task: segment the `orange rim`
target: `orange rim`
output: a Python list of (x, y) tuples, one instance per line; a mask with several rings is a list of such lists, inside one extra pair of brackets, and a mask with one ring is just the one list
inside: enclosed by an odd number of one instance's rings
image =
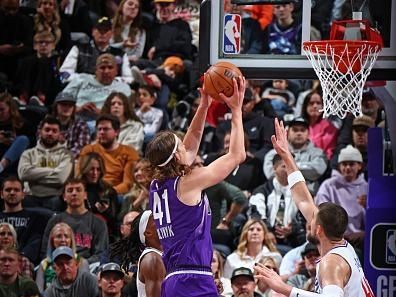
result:
[(346, 46), (348, 46), (348, 53), (355, 53), (359, 49), (363, 48), (364, 53), (368, 53), (369, 49), (376, 49), (375, 53), (382, 49), (381, 43), (375, 41), (361, 40), (324, 40), (320, 41), (307, 41), (303, 43), (303, 48), (305, 51), (309, 51), (313, 53), (320, 54), (326, 53), (327, 54), (331, 54), (327, 52), (330, 49), (334, 49), (337, 54), (345, 50)]

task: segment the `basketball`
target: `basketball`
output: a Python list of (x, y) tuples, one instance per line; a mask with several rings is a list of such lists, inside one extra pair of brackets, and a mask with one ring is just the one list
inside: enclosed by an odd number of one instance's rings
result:
[(242, 74), (238, 67), (231, 63), (227, 62), (218, 62), (210, 67), (206, 73), (204, 79), (204, 87), (206, 92), (215, 100), (222, 101), (221, 97), (218, 95), (221, 93), (228, 97), (232, 95), (234, 91), (232, 78), (242, 76)]

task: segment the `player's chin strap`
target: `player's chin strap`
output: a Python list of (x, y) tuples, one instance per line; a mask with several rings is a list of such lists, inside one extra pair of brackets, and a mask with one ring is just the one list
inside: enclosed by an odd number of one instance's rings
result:
[(145, 237), (144, 233), (147, 227), (148, 221), (151, 214), (152, 213), (151, 210), (148, 210), (143, 212), (139, 222), (139, 236), (141, 243), (143, 243), (145, 246)]
[(178, 147), (179, 139), (176, 135), (177, 134), (173, 134), (175, 139), (175, 144), (172, 152), (168, 158), (167, 160), (162, 163), (157, 165), (159, 167), (163, 167), (169, 163), (172, 159), (174, 155), (175, 154)]
[(289, 296), (290, 297), (317, 297), (321, 296), (326, 297), (344, 297), (344, 293), (343, 289), (338, 286), (334, 285), (328, 285), (323, 288), (323, 289), (321, 294), (315, 293), (296, 288), (293, 288)]

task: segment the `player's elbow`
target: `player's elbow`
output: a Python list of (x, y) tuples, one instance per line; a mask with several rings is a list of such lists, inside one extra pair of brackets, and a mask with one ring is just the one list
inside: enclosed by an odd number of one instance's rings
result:
[(238, 164), (239, 164), (243, 163), (246, 159), (246, 153), (245, 151), (241, 151), (235, 154), (235, 159), (237, 163)]

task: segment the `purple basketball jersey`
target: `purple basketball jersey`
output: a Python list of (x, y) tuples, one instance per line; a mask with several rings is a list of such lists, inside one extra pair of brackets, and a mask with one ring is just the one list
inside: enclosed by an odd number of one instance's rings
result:
[(210, 271), (213, 250), (210, 232), (211, 226), (211, 212), (206, 194), (201, 196), (203, 196), (199, 204), (195, 206), (189, 206), (183, 203), (178, 199), (176, 191), (179, 177), (169, 179), (160, 184), (156, 179), (151, 183), (149, 197), (149, 202), (157, 229), (157, 232), (163, 248), (163, 259), (166, 270), (168, 274), (177, 270), (192, 269)]

